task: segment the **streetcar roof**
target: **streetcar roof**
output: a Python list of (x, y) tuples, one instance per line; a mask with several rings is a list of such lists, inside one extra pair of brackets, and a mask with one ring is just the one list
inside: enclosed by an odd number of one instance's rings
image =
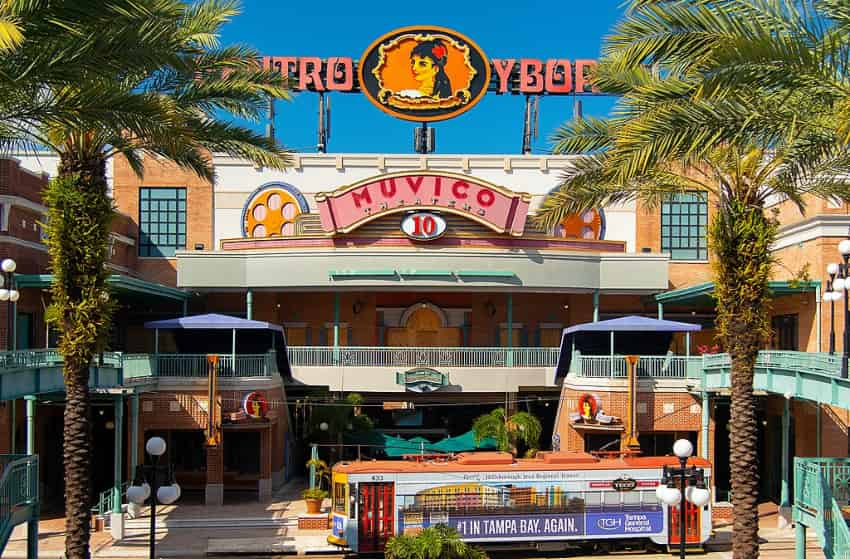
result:
[[(674, 466), (679, 465), (679, 461), (675, 456), (653, 457), (628, 456), (613, 458), (599, 458), (583, 452), (540, 452), (537, 457), (529, 459), (516, 459), (511, 454), (503, 452), (469, 452), (445, 457), (428, 457), (424, 460), (381, 460), (345, 461), (334, 464), (333, 470), (340, 473), (411, 473), (422, 472), (432, 473), (436, 470), (445, 471), (509, 471), (562, 470), (621, 470), (625, 468), (640, 469), (660, 469), (665, 465)], [(687, 465), (710, 468), (712, 464), (703, 458), (690, 457)]]

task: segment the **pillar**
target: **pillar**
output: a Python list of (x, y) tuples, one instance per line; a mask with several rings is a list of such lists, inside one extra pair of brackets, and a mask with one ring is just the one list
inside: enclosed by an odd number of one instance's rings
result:
[(258, 482), (258, 496), (260, 501), (268, 500), (272, 494), (272, 488), (273, 484), (272, 479), (272, 429), (270, 424), (267, 428), (262, 430), (260, 438), (261, 443), (260, 454), (260, 478)]
[(130, 477), (135, 476), (136, 469), (138, 462), (138, 453), (139, 413), (139, 394), (135, 393), (131, 395), (130, 406), (130, 413), (131, 417), (130, 432)]
[(30, 455), (36, 454), (36, 428), (35, 417), (37, 400), (37, 396), (33, 395), (25, 395), (26, 407), (26, 444), (27, 454)]
[(781, 446), (781, 489), (779, 510), (778, 527), (783, 528), (790, 526), (791, 522), (791, 513), (789, 489), (790, 488), (789, 479), (790, 442), (789, 438), (790, 420), (790, 409), (791, 399), (786, 397), (784, 400), (783, 412), (781, 422), (782, 437)]
[(702, 395), (701, 437), (701, 449), (700, 456), (707, 460), (710, 460), (709, 453), (709, 437), (710, 405), (711, 405), (709, 393), (703, 390)]
[(11, 406), (10, 415), (11, 432), (10, 447), (10, 454), (17, 454), (16, 440), (17, 428), (17, 418), (16, 407), (17, 401), (18, 400), (14, 399), (10, 401)]
[(110, 530), (112, 538), (117, 541), (123, 540), (124, 535), (124, 516), (122, 510), (121, 503), (123, 479), (122, 461), (123, 453), (123, 403), (124, 405), (123, 395), (116, 395), (114, 401), (114, 475), (113, 498), (112, 509), (110, 521)]
[(340, 303), (341, 295), (338, 291), (334, 293), (333, 314), (333, 353), (334, 363), (338, 362), (339, 356), (340, 310)]
[(804, 525), (798, 520), (795, 524), (795, 559), (805, 559), (806, 555), (806, 526)]
[(513, 342), (513, 304), (512, 293), (507, 293), (507, 324), (506, 347), (506, 366), (513, 366), (513, 354), (512, 350)]
[(658, 320), (663, 320), (663, 303), (658, 301), (657, 306), (657, 316)]
[[(309, 467), (309, 476), (310, 474), (309, 486), (311, 489), (315, 487), (316, 467), (313, 462)], [(311, 447), (311, 457), (310, 461), (318, 460), (318, 450), (317, 445), (313, 444)]]
[(246, 293), (246, 317), (249, 321), (253, 319), (253, 291), (249, 288)]
[(599, 322), (599, 291), (597, 290), (593, 292), (593, 322)]
[(223, 472), (224, 468), (223, 461), (223, 450), (221, 444), (217, 446), (208, 446), (206, 450), (207, 456), (205, 498), (205, 504), (208, 506), (214, 505), (219, 506), (223, 504)]
[(690, 357), (690, 349), (691, 345), (690, 336), (690, 332), (688, 331), (686, 332), (685, 333), (685, 351), (686, 357)]
[(822, 440), (821, 423), (822, 419), (821, 415), (822, 411), (822, 407), (820, 403), (816, 403), (816, 456), (821, 458), (822, 452), (822, 446), (821, 448)]
[(816, 343), (817, 351), (819, 352), (823, 351), (821, 346), (822, 342), (821, 305), (822, 306), (821, 286), (819, 280), (815, 285), (815, 316), (816, 338)]
[(40, 513), (40, 506), (35, 504), (32, 508), (32, 518), (27, 523), (27, 559), (38, 559), (38, 525)]
[(188, 315), (188, 300), (184, 299), (182, 303), (182, 314), (184, 317)]

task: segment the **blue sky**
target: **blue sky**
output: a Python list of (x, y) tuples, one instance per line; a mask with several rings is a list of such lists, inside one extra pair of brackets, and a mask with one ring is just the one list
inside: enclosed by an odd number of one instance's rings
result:
[[(330, 0), (319, 2), (284, 2), (269, 0), (243, 0), (243, 14), (225, 27), (222, 39), (224, 43), (245, 42), (267, 55), (321, 56), (351, 56), (356, 60), (373, 40), (397, 27), (420, 24), (440, 25), (457, 30), (473, 39), (490, 58), (597, 58), (604, 37), (622, 14), (619, 0), (568, 1), (559, 2), (517, 1), (361, 2)], [(487, 94), (473, 109), (454, 119), (436, 123), (437, 153), (519, 153), (521, 148), (524, 101), (522, 96)], [(328, 152), (366, 152), (411, 153), (414, 123), (400, 120), (383, 113), (359, 93), (333, 93), (332, 98), (332, 132)], [(277, 102), (276, 135), (286, 146), (298, 151), (315, 152), (317, 131), (317, 94), (301, 93), (291, 102)], [(560, 123), (572, 117), (572, 96), (541, 98), (539, 136), (534, 146), (534, 153), (546, 153), (549, 149), (548, 137)], [(612, 99), (584, 97), (584, 114), (603, 116), (611, 109)]]

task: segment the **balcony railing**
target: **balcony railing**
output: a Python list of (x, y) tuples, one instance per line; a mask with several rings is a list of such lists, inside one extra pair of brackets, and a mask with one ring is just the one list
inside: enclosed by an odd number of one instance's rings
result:
[(476, 367), (480, 368), (501, 367), (555, 367), (560, 351), (558, 347), (532, 348), (458, 347), (352, 347), (296, 346), (288, 348), (289, 364), (294, 367), (332, 367), (339, 366), (362, 367)]
[[(704, 359), (700, 356), (674, 356), (640, 356), (636, 366), (638, 377), (665, 378), (698, 378), (701, 374)], [(598, 378), (625, 378), (627, 374), (627, 364), (624, 356), (619, 355), (611, 356), (588, 356), (582, 355), (575, 358), (571, 364), (571, 372), (581, 377)]]
[[(5, 351), (0, 353), (0, 369), (9, 370), (61, 366), (63, 362), (63, 357), (57, 349), (34, 349), (30, 350)], [(91, 365), (119, 368), (122, 363), (122, 354), (117, 352), (105, 352), (95, 355)]]
[[(789, 351), (761, 350), (756, 360), (756, 367), (767, 368), (780, 368), (810, 372), (833, 376), (839, 375), (841, 367), (841, 355), (837, 354)], [(704, 365), (706, 369), (721, 368), (727, 368), (731, 366), (730, 356), (724, 352), (723, 354), (709, 354), (704, 356)]]
[[(208, 376), (208, 354), (124, 354), (122, 358), (125, 380), (153, 377), (201, 378)], [(276, 355), (273, 350), (263, 354), (236, 354), (236, 367), (233, 366), (233, 356), (229, 354), (218, 354), (217, 373), (219, 377), (227, 378), (246, 377), (271, 377), (279, 374)]]

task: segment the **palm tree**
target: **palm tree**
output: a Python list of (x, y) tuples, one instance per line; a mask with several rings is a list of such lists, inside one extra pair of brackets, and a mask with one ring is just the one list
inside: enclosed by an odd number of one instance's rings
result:
[[(53, 307), (62, 331), (58, 347), (63, 354), (66, 391), (64, 438), (66, 517), (66, 558), (89, 558), (90, 403), (88, 386), (89, 368), (93, 355), (104, 347), (112, 313), (105, 266), (113, 207), (107, 194), (106, 163), (110, 157), (121, 156), (141, 175), (144, 155), (158, 155), (211, 181), (213, 177), (211, 153), (221, 152), (246, 158), (262, 166), (281, 169), (290, 163), (286, 151), (272, 140), (222, 118), (224, 114), (255, 121), (263, 115), (271, 98), (287, 98), (285, 78), (258, 67), (259, 53), (245, 46), (218, 46), (219, 28), (239, 12), (234, 1), (208, 0), (190, 4), (175, 0), (133, 0), (123, 7), (120, 2), (56, 2), (56, 4), (99, 6), (107, 13), (121, 12), (115, 27), (98, 15), (91, 21), (73, 20), (74, 27), (57, 33), (45, 44), (63, 53), (81, 44), (105, 61), (101, 68), (79, 67), (76, 75), (54, 80), (34, 80), (28, 91), (54, 109), (0, 120), (11, 125), (17, 140), (47, 146), (59, 155), (58, 177), (51, 182), (45, 194), (49, 253), (53, 275)], [(9, 62), (0, 61), (0, 75), (13, 73), (26, 59), (43, 59), (45, 46), (33, 40), (28, 31), (39, 26), (23, 18), (24, 41), (13, 52)]]
[(416, 535), (400, 535), (392, 537), (387, 543), (384, 551), (386, 559), (487, 559), (487, 554), (483, 551), (462, 541), (457, 531), (443, 524), (432, 527), (426, 528)]
[[(755, 358), (769, 331), (769, 281), (772, 261), (770, 250), (777, 223), (765, 210), (766, 199), (790, 200), (802, 210), (811, 197), (850, 200), (847, 182), (840, 178), (848, 166), (843, 135), (835, 117), (850, 97), (839, 64), (831, 54), (847, 50), (847, 34), (838, 32), (840, 25), (825, 23), (824, 13), (791, 1), (705, 2), (634, 0), (626, 17), (606, 41), (603, 60), (595, 77), (598, 87), (621, 94), (611, 118), (566, 123), (553, 137), (555, 153), (584, 153), (537, 214), (541, 224), (551, 227), (570, 213), (612, 203), (636, 200), (652, 208), (676, 193), (694, 190), (706, 191), (716, 208), (708, 233), (714, 271), (718, 336), (732, 360), (731, 473), (734, 520), (733, 556), (750, 559), (758, 555), (758, 464), (753, 375)], [(840, 1), (818, 3), (837, 13)]]
[(527, 412), (516, 412), (508, 418), (504, 409), (500, 407), (478, 417), (474, 422), (472, 428), (476, 445), (484, 438), (491, 437), (496, 441), (498, 450), (516, 454), (518, 441), (522, 442), (531, 453), (539, 449), (539, 440), (542, 433), (542, 427), (539, 420), (533, 415)]

